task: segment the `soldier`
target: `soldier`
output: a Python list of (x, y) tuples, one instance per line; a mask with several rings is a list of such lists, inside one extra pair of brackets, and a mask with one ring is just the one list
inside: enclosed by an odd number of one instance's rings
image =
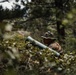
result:
[(56, 41), (56, 37), (55, 39), (54, 34), (49, 31), (47, 32), (42, 36), (44, 44), (46, 44), (46, 45), (60, 53), (62, 53), (63, 52), (61, 47), (59, 43), (57, 42)]

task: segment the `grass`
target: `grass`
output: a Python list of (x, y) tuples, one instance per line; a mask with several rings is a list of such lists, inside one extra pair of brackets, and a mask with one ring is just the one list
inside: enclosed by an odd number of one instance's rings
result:
[(17, 72), (13, 69), (7, 69), (9, 70), (5, 72), (4, 75), (17, 75)]

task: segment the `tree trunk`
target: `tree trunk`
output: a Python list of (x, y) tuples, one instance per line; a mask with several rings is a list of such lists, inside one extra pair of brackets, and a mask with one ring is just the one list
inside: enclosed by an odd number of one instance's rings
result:
[(57, 26), (58, 38), (59, 42), (60, 41), (65, 38), (65, 27), (66, 26), (62, 25), (62, 20), (64, 16), (63, 11), (64, 11), (63, 6), (63, 4), (62, 0), (55, 0), (55, 4), (57, 12), (56, 10), (56, 22)]

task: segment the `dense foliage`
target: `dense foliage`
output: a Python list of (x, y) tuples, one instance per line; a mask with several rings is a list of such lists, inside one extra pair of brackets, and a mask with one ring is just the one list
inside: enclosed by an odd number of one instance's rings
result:
[(69, 52), (71, 51), (68, 51), (59, 56), (59, 57), (54, 54), (54, 53), (47, 49), (42, 49), (37, 46), (31, 42), (30, 41), (26, 41), (26, 38), (28, 37), (24, 37), (20, 34), (16, 32), (13, 35), (15, 36), (11, 37), (11, 36), (13, 32), (9, 33), (9, 34), (11, 38), (7, 39), (9, 38), (6, 39), (6, 37), (0, 44), (0, 50), (1, 48), (0, 52), (2, 56), (1, 58), (0, 56), (1, 60), (1, 64), (0, 69), (1, 69), (1, 73), (5, 73), (5, 75), (10, 75), (10, 69), (13, 74), (14, 72), (14, 75), (32, 75), (30, 74), (37, 75), (44, 75), (42, 74), (47, 75), (48, 73), (48, 75), (52, 74), (53, 75), (57, 74), (57, 75), (61, 74), (59, 75), (71, 75), (71, 74), (75, 75), (76, 73), (75, 67), (76, 63), (75, 65), (76, 61), (76, 53), (75, 51)]
[[(10, 12), (8, 9), (4, 10), (3, 9), (1, 5), (0, 10), (0, 20), (4, 20), (0, 23), (0, 75), (2, 74), (3, 75), (76, 75), (76, 45), (75, 47), (76, 41), (76, 20), (76, 4), (74, 1), (70, 0), (31, 0), (31, 2), (27, 2), (27, 4), (24, 3), (24, 0), (21, 0), (25, 8), (21, 10), (19, 6), (17, 6), (13, 9)], [(37, 46), (33, 43), (29, 41), (26, 40), (29, 35), (33, 37), (35, 39), (43, 43), (41, 36), (48, 30), (54, 33), (57, 40), (55, 41), (59, 42), (62, 47), (64, 52), (59, 57), (54, 54), (54, 53), (47, 49), (42, 49)], [(25, 13), (25, 19), (23, 16)], [(9, 19), (10, 17), (10, 20), (6, 20), (4, 19)], [(17, 2), (20, 0), (16, 0)], [(18, 19), (15, 19), (16, 17)], [(13, 17), (14, 19), (12, 19)], [(22, 18), (19, 18), (20, 17)]]
[(0, 5), (0, 21), (3, 21), (5, 19), (10, 19), (8, 20), (16, 18), (23, 17), (26, 12), (26, 8), (20, 9), (22, 8), (18, 5), (14, 5), (16, 6), (12, 9), (11, 10), (7, 8), (6, 9), (2, 9), (4, 8)]

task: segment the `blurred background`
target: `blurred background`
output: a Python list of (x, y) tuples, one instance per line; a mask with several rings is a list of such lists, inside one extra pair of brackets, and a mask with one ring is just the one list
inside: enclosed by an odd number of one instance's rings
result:
[[(42, 75), (47, 75), (48, 72), (48, 75), (76, 75), (76, 58), (75, 60), (76, 54), (76, 17), (76, 1), (74, 0), (0, 0), (0, 65), (1, 73), (0, 75), (39, 75), (44, 74)], [(53, 35), (58, 39), (55, 41), (59, 42), (62, 47), (64, 51), (64, 55), (61, 56), (61, 58), (57, 58), (51, 57), (53, 59), (50, 59), (50, 56), (48, 56), (48, 52), (42, 52), (42, 56), (40, 56), (40, 58), (36, 57), (39, 59), (36, 61), (33, 60), (33, 59), (37, 60), (36, 59), (35, 57), (38, 55), (33, 54), (33, 53), (37, 52), (41, 53), (40, 50), (41, 49), (36, 48), (31, 44), (29, 44), (30, 46), (28, 49), (27, 44), (29, 42), (25, 42), (25, 38), (27, 38), (27, 36), (31, 36), (35, 39), (42, 43), (43, 43), (43, 41), (41, 37), (46, 31), (49, 31), (55, 34)], [(41, 62), (45, 62), (44, 61), (42, 58), (47, 59), (44, 57), (48, 57), (49, 63), (48, 63), (49, 65), (53, 63), (50, 62), (53, 61), (54, 69), (55, 70), (51, 70), (43, 65), (38, 64), (38, 61), (41, 60)], [(36, 70), (34, 69), (30, 71), (31, 67), (31, 66), (37, 69)], [(14, 56), (11, 53), (10, 55), (12, 49), (13, 50)], [(25, 61), (28, 62), (24, 65), (23, 65)], [(30, 50), (32, 49), (33, 50), (31, 54)], [(55, 63), (57, 64), (55, 67)], [(29, 57), (26, 59), (24, 58)], [(24, 60), (20, 59), (23, 58)], [(20, 74), (16, 73), (19, 72)], [(16, 58), (16, 59), (13, 58), (17, 57)], [(74, 60), (71, 59), (75, 58), (74, 59)], [(15, 55), (18, 54), (17, 56)], [(46, 72), (45, 70), (46, 67)], [(30, 63), (29, 61), (30, 59)], [(18, 66), (17, 64), (18, 62)], [(10, 56), (11, 55), (13, 56)], [(12, 60), (13, 59), (15, 60)], [(32, 62), (31, 61), (32, 59)], [(65, 62), (66, 61), (68, 62)], [(5, 64), (6, 63), (8, 64)], [(16, 68), (18, 69), (15, 69)], [(62, 73), (59, 73), (60, 72)]]

